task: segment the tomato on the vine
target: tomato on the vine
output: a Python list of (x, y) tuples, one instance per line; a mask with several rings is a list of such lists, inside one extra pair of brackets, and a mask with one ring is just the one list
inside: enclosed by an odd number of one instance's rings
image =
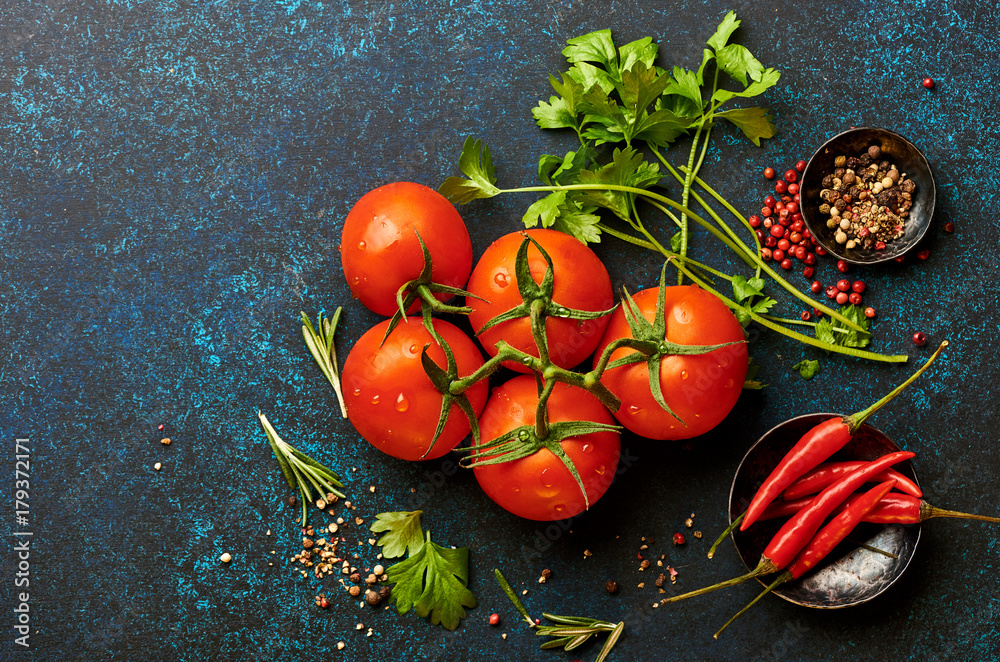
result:
[[(572, 517), (585, 510), (585, 500), (578, 484), (565, 464), (550, 450), (542, 448), (529, 456), (499, 464), (473, 465), (476, 478), (483, 489), (492, 500), (513, 514), (532, 520), (549, 521)], [(614, 478), (620, 454), (620, 435), (612, 431), (601, 431), (564, 439), (558, 443), (576, 467), (591, 505), (604, 495)], [(536, 407), (539, 397), (534, 376), (516, 376), (494, 390), (479, 420), (481, 443), (485, 443), (521, 426), (533, 426), (536, 421)], [(549, 424), (564, 421), (589, 421), (606, 424), (614, 424), (610, 414), (597, 398), (581, 388), (561, 383), (556, 385), (547, 403)]]
[[(534, 229), (508, 234), (499, 238), (487, 248), (472, 272), (467, 290), (480, 299), (468, 297), (465, 303), (473, 309), (469, 319), (486, 351), (493, 357), (497, 352), (495, 344), (502, 339), (516, 349), (538, 357), (538, 350), (532, 335), (530, 318), (524, 317), (506, 321), (479, 332), (488, 321), (522, 303), (516, 276), (515, 263), (518, 250), (526, 234), (540, 244), (553, 261), (553, 302), (566, 308), (594, 312), (610, 309), (613, 304), (613, 293), (608, 272), (595, 253), (579, 240), (562, 232), (544, 229)], [(545, 325), (551, 363), (567, 369), (579, 365), (594, 351), (608, 323), (608, 316), (587, 320), (548, 316)], [(529, 272), (536, 283), (541, 283), (548, 265), (536, 247), (532, 244), (528, 249)], [(521, 372), (529, 372), (525, 366), (512, 362), (504, 362), (504, 366)]]
[[(362, 196), (349, 212), (345, 220), (340, 244), (341, 258), (346, 278), (353, 295), (372, 311), (389, 317), (398, 310), (396, 295), (399, 288), (418, 277), (424, 266), (423, 253), (417, 235), (418, 231), (432, 258), (432, 280), (443, 285), (459, 288), (464, 287), (472, 267), (472, 245), (466, 225), (453, 205), (435, 190), (413, 182), (396, 182), (377, 188)], [(436, 293), (435, 297), (442, 301), (449, 299), (451, 294)], [(416, 301), (407, 312), (418, 310), (420, 303)]]
[[(422, 349), (428, 344), (428, 356), (441, 368), (447, 368), (446, 354), (417, 316), (403, 319), (383, 342), (390, 320), (383, 321), (363, 334), (353, 346), (343, 366), (342, 385), (348, 417), (360, 435), (379, 450), (398, 458), (408, 460), (433, 459), (445, 455), (470, 433), (471, 426), (466, 415), (456, 403), (451, 405), (448, 421), (430, 453), (424, 457), (433, 439), (442, 407), (443, 397), (427, 376), (421, 362)], [(468, 376), (483, 365), (483, 358), (476, 344), (459, 328), (445, 321), (434, 319), (434, 328), (452, 350), (459, 376)], [(477, 416), (485, 405), (488, 395), (487, 381), (478, 381), (465, 392)]]
[[(733, 408), (743, 388), (748, 366), (748, 354), (743, 329), (731, 311), (715, 296), (696, 286), (674, 286), (665, 288), (664, 317), (667, 341), (683, 345), (710, 345), (734, 343), (704, 354), (662, 356), (659, 367), (659, 380), (664, 400), (677, 417), (662, 408), (651, 392), (647, 363), (639, 362), (606, 370), (600, 380), (621, 400), (621, 407), (613, 414), (622, 425), (641, 436), (654, 439), (686, 439), (706, 433), (720, 423)], [(632, 333), (622, 306), (613, 315), (595, 356), (595, 361), (607, 345), (618, 338), (632, 338)], [(656, 316), (658, 289), (652, 288), (633, 294), (633, 300), (644, 318), (652, 323)], [(628, 354), (630, 350), (621, 347), (611, 355), (612, 361)]]

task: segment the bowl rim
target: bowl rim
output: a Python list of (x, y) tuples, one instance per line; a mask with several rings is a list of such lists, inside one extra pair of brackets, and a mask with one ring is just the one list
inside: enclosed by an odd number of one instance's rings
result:
[(832, 255), (849, 263), (861, 266), (879, 264), (893, 260), (906, 254), (922, 241), (931, 225), (936, 207), (936, 182), (933, 170), (924, 153), (911, 141), (896, 131), (876, 126), (861, 126), (847, 129), (836, 134), (824, 141), (812, 154), (799, 178), (800, 182), (804, 181), (818, 155), (838, 141), (855, 134), (865, 132), (890, 136), (907, 145), (916, 154), (918, 167), (926, 170), (929, 177), (928, 199), (926, 219), (919, 222), (920, 232), (909, 240), (909, 245), (899, 253), (878, 256), (877, 252), (871, 259), (859, 260), (843, 255), (838, 244), (824, 240), (822, 232), (817, 233), (812, 230), (818, 226), (815, 222), (810, 222), (810, 214), (806, 205), (800, 203), (799, 207), (802, 214), (804, 224), (809, 230), (814, 240)]
[[(815, 609), (842, 609), (866, 603), (882, 595), (904, 575), (916, 554), (922, 534), (922, 524), (918, 523), (909, 528), (916, 531), (916, 535), (911, 553), (895, 577), (876, 593), (854, 602), (832, 605), (814, 604), (795, 599), (785, 594), (780, 587), (770, 592), (775, 595), (792, 604)], [(727, 505), (729, 524), (733, 523), (732, 509), (737, 481), (747, 461), (762, 442), (783, 426), (808, 419), (816, 419), (817, 424), (823, 420), (846, 416), (842, 413), (816, 412), (801, 415), (785, 420), (775, 425), (761, 435), (748, 449), (741, 460), (734, 475), (730, 490), (729, 501)], [(738, 556), (749, 572), (752, 568), (746, 562), (736, 540), (737, 528), (728, 535)], [(861, 428), (867, 427), (882, 436), (897, 450), (902, 450), (887, 434), (865, 422)], [(755, 578), (760, 585), (766, 588), (773, 579), (773, 575)], [(919, 478), (910, 461), (908, 469), (912, 472), (914, 482), (919, 486)], [(822, 568), (822, 563), (814, 571)]]

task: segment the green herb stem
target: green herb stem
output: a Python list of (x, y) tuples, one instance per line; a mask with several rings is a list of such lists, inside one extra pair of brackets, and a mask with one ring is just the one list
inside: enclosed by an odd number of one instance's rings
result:
[[(910, 358), (906, 355), (884, 355), (859, 349), (826, 343), (815, 338), (793, 331), (767, 319), (752, 311), (747, 311), (752, 320), (770, 329), (803, 343), (829, 351), (843, 354), (857, 358), (889, 363), (905, 363)], [(678, 269), (685, 269), (686, 275), (704, 289), (717, 297), (732, 309), (741, 308), (737, 304), (700, 280), (680, 263), (675, 262), (674, 266)]]

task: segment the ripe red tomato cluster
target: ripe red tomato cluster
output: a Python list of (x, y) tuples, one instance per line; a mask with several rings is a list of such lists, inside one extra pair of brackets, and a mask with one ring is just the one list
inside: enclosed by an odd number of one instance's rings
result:
[[(539, 228), (498, 237), (473, 266), (470, 233), (454, 207), (436, 191), (416, 183), (387, 184), (364, 195), (346, 216), (340, 250), (345, 274), (353, 295), (374, 312), (388, 316), (398, 310), (397, 296), (425, 269), (421, 239), (432, 260), (433, 282), (468, 290), (469, 322), (486, 354), (495, 358), (501, 341), (526, 354), (539, 356), (529, 317), (519, 317), (488, 326), (490, 320), (524, 303), (516, 272), (516, 257), (527, 235), (544, 250), (552, 264), (552, 302), (571, 310), (597, 312), (613, 308), (613, 290), (606, 267), (585, 244), (565, 233)], [(745, 381), (748, 360), (743, 331), (733, 314), (715, 297), (694, 286), (667, 287), (664, 313), (667, 341), (689, 345), (735, 343), (704, 354), (663, 356), (659, 366), (660, 389), (673, 414), (664, 410), (651, 394), (647, 362), (610, 367), (600, 379), (622, 402), (618, 410), (612, 413), (593, 395), (579, 386), (557, 383), (547, 403), (547, 422), (582, 421), (610, 426), (614, 421), (642, 436), (657, 439), (683, 439), (700, 435), (716, 426), (732, 409)], [(471, 433), (471, 422), (458, 403), (452, 402), (445, 426), (438, 428), (447, 398), (431, 380), (421, 358), (423, 353), (441, 369), (464, 379), (485, 365), (479, 345), (456, 325), (434, 316), (430, 332), (420, 316), (409, 316), (391, 328), (387, 319), (358, 338), (345, 361), (341, 378), (348, 417), (360, 435), (380, 451), (405, 460), (433, 459), (448, 453)], [(478, 482), (493, 501), (518, 516), (538, 520), (571, 518), (602, 497), (615, 476), (620, 453), (619, 433), (603, 430), (560, 439), (556, 448), (544, 447), (528, 456), (497, 464), (482, 462), (473, 465)], [(479, 426), (481, 445), (536, 422), (539, 381), (523, 374), (496, 386), (490, 396), (485, 378), (463, 392)], [(544, 325), (549, 361), (560, 368), (576, 369), (617, 339), (632, 337), (629, 321), (622, 308), (593, 320), (547, 315)], [(650, 322), (655, 321), (658, 289), (654, 288), (634, 294), (635, 309)], [(550, 264), (534, 243), (527, 247), (528, 268), (535, 283), (541, 283)], [(522, 363), (505, 361), (503, 366), (518, 372), (532, 372)], [(575, 468), (579, 482), (565, 462), (567, 457)], [(611, 359), (628, 352), (619, 348)], [(419, 301), (407, 313), (419, 311)]]

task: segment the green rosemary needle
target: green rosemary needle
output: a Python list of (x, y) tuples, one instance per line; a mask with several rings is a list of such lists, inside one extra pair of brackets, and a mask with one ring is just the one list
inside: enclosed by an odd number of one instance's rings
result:
[(555, 625), (541, 625), (532, 620), (525, 607), (503, 575), (498, 569), (494, 569), (495, 578), (504, 592), (528, 624), (535, 629), (538, 636), (553, 637), (541, 645), (541, 649), (554, 649), (561, 648), (567, 651), (573, 650), (587, 642), (592, 637), (601, 633), (610, 633), (595, 662), (604, 662), (621, 636), (625, 626), (625, 622), (613, 623), (585, 617), (572, 617), (543, 613), (543, 617)]
[(280, 466), (283, 475), (290, 487), (299, 489), (302, 503), (302, 525), (307, 524), (307, 504), (313, 502), (312, 489), (316, 492), (316, 501), (326, 502), (330, 494), (342, 498), (346, 496), (338, 489), (344, 487), (336, 473), (281, 439), (263, 413), (257, 413), (273, 452)]

